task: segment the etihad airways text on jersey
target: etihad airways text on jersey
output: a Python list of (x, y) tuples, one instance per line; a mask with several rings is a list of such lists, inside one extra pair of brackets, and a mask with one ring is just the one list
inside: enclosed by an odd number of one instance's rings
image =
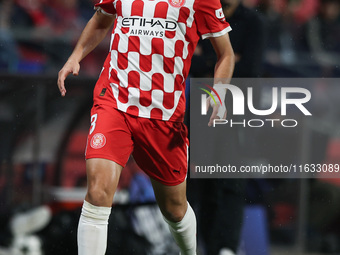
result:
[(127, 18), (123, 18), (122, 21), (122, 26), (125, 27), (143, 28), (145, 29), (150, 28), (150, 29), (154, 28), (168, 30), (172, 31), (177, 29), (177, 23), (173, 21), (163, 19), (155, 18), (151, 18), (133, 17), (129, 17)]

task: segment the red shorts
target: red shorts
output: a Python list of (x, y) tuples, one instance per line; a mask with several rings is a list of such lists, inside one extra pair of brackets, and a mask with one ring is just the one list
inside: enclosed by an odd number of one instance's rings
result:
[(176, 185), (181, 183), (186, 179), (187, 173), (187, 149), (188, 145), (187, 130), (186, 126), (181, 122), (174, 122), (143, 118), (127, 114), (109, 106), (105, 105), (94, 105), (91, 111), (91, 125), (86, 148), (86, 159), (95, 158), (104, 158), (114, 161), (120, 165), (125, 166), (131, 153), (139, 166), (148, 176), (166, 185)]

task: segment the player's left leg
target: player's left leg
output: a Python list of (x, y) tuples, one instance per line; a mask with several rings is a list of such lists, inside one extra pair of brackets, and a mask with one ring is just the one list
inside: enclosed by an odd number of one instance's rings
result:
[(151, 179), (157, 202), (163, 215), (165, 220), (168, 224), (171, 232), (175, 240), (181, 251), (181, 255), (196, 255), (196, 219), (195, 214), (189, 203), (187, 202), (186, 193), (186, 181), (174, 186), (168, 186), (161, 183), (152, 179)]
[(133, 156), (137, 163), (151, 179), (157, 202), (174, 238), (180, 249), (182, 255), (196, 255), (196, 218), (194, 213), (186, 198), (186, 185), (188, 148), (187, 129), (182, 122), (174, 122), (148, 119), (144, 118), (128, 118), (129, 122), (129, 127), (132, 131), (134, 139), (134, 147)]

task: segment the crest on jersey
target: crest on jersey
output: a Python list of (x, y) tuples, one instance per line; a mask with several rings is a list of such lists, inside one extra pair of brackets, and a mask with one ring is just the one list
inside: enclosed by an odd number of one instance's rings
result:
[(95, 149), (99, 149), (105, 146), (106, 142), (106, 138), (103, 134), (99, 133), (98, 133), (94, 135), (91, 140), (90, 146)]
[(185, 0), (168, 0), (169, 4), (174, 7), (178, 7), (177, 8), (181, 7), (185, 4)]

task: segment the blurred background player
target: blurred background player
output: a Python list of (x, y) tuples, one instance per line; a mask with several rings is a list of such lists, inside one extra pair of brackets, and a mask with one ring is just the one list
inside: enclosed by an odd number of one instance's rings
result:
[[(247, 179), (198, 179), (196, 180), (191, 180), (199, 195), (200, 200), (197, 200), (199, 211), (199, 232), (202, 236), (206, 254), (232, 255), (237, 253), (239, 245), (243, 219), (243, 212), (246, 201), (246, 195)], [(265, 29), (263, 21), (259, 14), (255, 11), (244, 6), (240, 0), (221, 0), (221, 2), (226, 19), (233, 29), (230, 33), (230, 40), (233, 46), (235, 57), (235, 68), (233, 78), (251, 78), (260, 77), (262, 73), (262, 67), (265, 43)], [(225, 144), (219, 148), (219, 156), (218, 160), (222, 160), (221, 165), (232, 165), (237, 166), (242, 162), (244, 163), (251, 152), (256, 151), (256, 137), (253, 131), (235, 126), (219, 136), (220, 137), (219, 144)], [(193, 65), (191, 71), (192, 75), (196, 77), (212, 77), (213, 75), (215, 58), (212, 47), (203, 40), (198, 46), (193, 57)], [(255, 105), (258, 105), (260, 88), (255, 89)], [(228, 109), (231, 109), (231, 98), (227, 96), (226, 104)], [(245, 95), (247, 88), (242, 86), (239, 79), (237, 83)], [(229, 116), (235, 120), (238, 116)], [(211, 147), (206, 149), (211, 152)], [(209, 146), (208, 142), (205, 146)]]
[[(231, 77), (234, 65), (234, 54), (228, 37), (229, 25), (225, 20), (219, 1), (170, 1), (114, 1), (104, 0), (96, 5), (96, 12), (85, 28), (72, 54), (59, 73), (58, 86), (62, 96), (67, 93), (63, 82), (69, 74), (78, 75), (80, 67), (79, 62), (100, 43), (114, 23), (111, 48), (94, 91), (94, 102), (91, 114), (91, 124), (86, 152), (88, 187), (78, 227), (78, 254), (104, 255), (106, 248), (108, 219), (110, 214), (113, 197), (123, 168), (132, 152), (137, 163), (151, 178), (157, 202), (175, 240), (183, 254), (196, 254), (196, 222), (195, 215), (186, 198), (187, 148), (187, 130), (183, 123), (185, 103), (185, 80), (189, 71), (192, 54), (199, 38), (209, 38), (217, 54), (215, 82)], [(212, 118), (216, 118), (217, 111), (219, 106), (215, 106)]]
[(325, 77), (338, 77), (340, 72), (337, 67), (340, 56), (338, 52), (340, 51), (340, 0), (321, 0), (317, 16), (310, 19), (303, 27), (303, 34), (301, 42), (302, 48), (306, 48), (309, 52), (311, 56), (314, 56), (314, 60), (321, 69), (317, 70), (320, 76)]

